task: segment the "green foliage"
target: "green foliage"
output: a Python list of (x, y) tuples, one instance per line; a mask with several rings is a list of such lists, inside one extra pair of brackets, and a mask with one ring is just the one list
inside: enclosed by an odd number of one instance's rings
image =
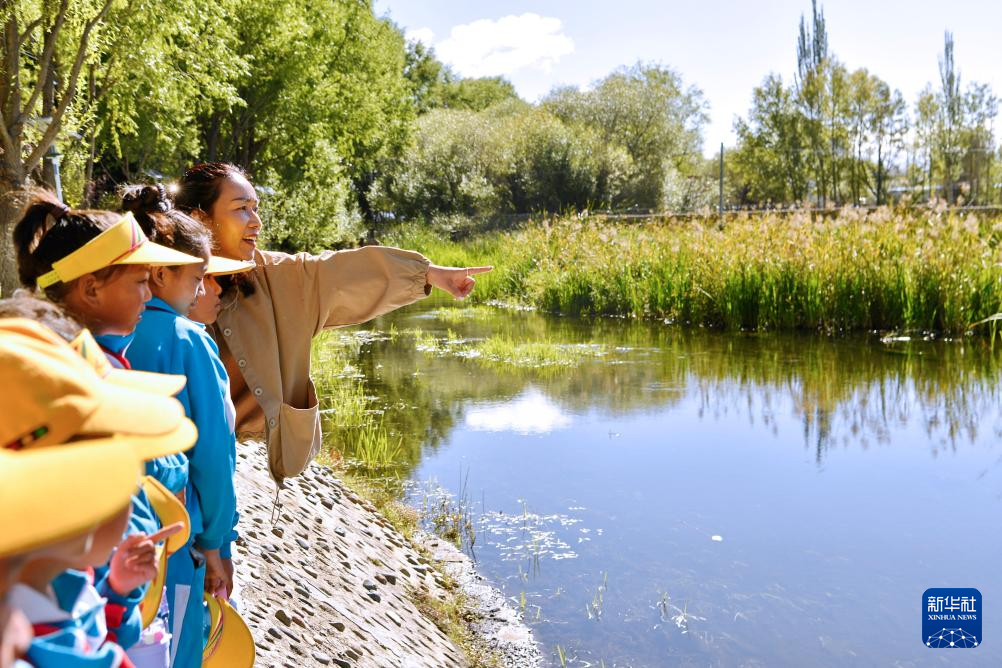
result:
[(990, 180), (997, 146), (992, 121), (998, 113), (998, 100), (988, 85), (973, 83), (962, 91), (960, 74), (954, 62), (954, 40), (948, 32), (940, 61), (939, 88), (928, 86), (920, 94), (911, 119), (902, 94), (865, 69), (849, 71), (832, 52), (823, 10), (813, 1), (811, 18), (801, 17), (797, 46), (797, 69), (793, 85), (785, 86), (779, 76), (771, 73), (755, 91), (748, 117), (735, 122), (738, 145), (734, 153), (733, 203), (743, 205), (793, 205), (809, 202), (822, 207), (849, 204), (886, 204), (906, 193), (910, 200), (940, 197), (951, 203), (989, 204), (999, 201)]
[(462, 78), (449, 81), (443, 88), (441, 106), (456, 109), (466, 109), (474, 111), (480, 111), (507, 101), (519, 99), (514, 87), (510, 82), (501, 77), (484, 77), (480, 78)]
[(567, 208), (586, 208), (593, 203), (617, 201), (629, 160), (622, 151), (602, 143), (599, 136), (587, 128), (570, 128), (552, 114), (519, 101), (508, 101), (480, 112), (445, 109), (434, 110), (419, 118), (415, 127), (413, 145), (407, 149), (394, 170), (386, 175), (373, 192), (374, 201), (406, 218), (435, 217), (453, 214), (478, 215), (544, 210), (557, 211)]
[(458, 76), (436, 58), (433, 50), (419, 41), (412, 41), (407, 43), (404, 73), (412, 92), (415, 108), (419, 115), (438, 108), (461, 109), (479, 111), (506, 101), (519, 99), (513, 85), (502, 77), (463, 78)]
[(308, 157), (302, 175), (296, 179), (283, 179), (271, 171), (261, 174), (261, 182), (279, 184), (262, 198), (262, 214), (267, 222), (263, 232), (264, 242), (268, 247), (293, 252), (303, 250), (316, 253), (325, 249), (341, 247), (359, 239), (364, 233), (361, 217), (350, 204), (351, 198), (350, 185), (341, 168), (338, 156), (330, 143), (320, 140), (314, 148), (315, 152)]
[(542, 106), (573, 127), (582, 126), (598, 134), (603, 142), (622, 148), (633, 162), (626, 178), (627, 186), (621, 198), (621, 205), (662, 210), (669, 205), (667, 184), (678, 173), (686, 176), (699, 161), (702, 141), (701, 129), (706, 120), (705, 105), (700, 91), (695, 86), (685, 87), (679, 74), (662, 66), (639, 63), (632, 67), (619, 69), (586, 91), (570, 88), (557, 89), (545, 99)]
[(720, 229), (716, 219), (620, 226), (604, 223), (601, 218), (565, 220), (480, 239), (468, 246), (419, 235), (397, 241), (460, 264), (491, 263), (499, 267), (478, 284), (473, 299), (513, 301), (564, 314), (632, 316), (735, 330), (798, 330), (817, 331), (922, 330), (952, 333), (964, 333), (970, 324), (1001, 311), (1002, 268), (996, 238), (1002, 228), (1001, 221), (935, 211), (907, 212), (883, 208), (870, 214), (847, 209), (834, 218), (813, 218), (807, 214), (730, 217)]
[[(203, 147), (198, 119), (213, 108), (229, 108), (242, 105), (234, 80), (249, 73), (249, 63), (232, 49), (237, 4), (232, 1), (207, 3), (190, 0), (134, 0), (115, 9), (109, 18), (109, 39), (105, 58), (88, 72), (88, 86), (81, 91), (82, 99), (93, 105), (87, 136), (78, 147), (87, 152), (93, 149), (102, 166), (116, 180), (132, 181), (150, 178), (146, 170), (170, 174), (179, 172)], [(95, 178), (90, 164), (88, 178)]]

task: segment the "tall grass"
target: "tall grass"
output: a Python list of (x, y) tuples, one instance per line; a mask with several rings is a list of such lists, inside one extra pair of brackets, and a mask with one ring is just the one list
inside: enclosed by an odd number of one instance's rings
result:
[(338, 337), (336, 333), (328, 332), (315, 339), (312, 351), (314, 362), (313, 377), (316, 384), (326, 440), (337, 451), (337, 455), (350, 465), (371, 473), (381, 473), (400, 465), (403, 451), (403, 437), (390, 433), (381, 418), (381, 412), (372, 406), (370, 397), (366, 396), (361, 372), (352, 364), (359, 354), (359, 339), (352, 337)]
[(495, 233), (459, 243), (437, 238), (426, 231), (407, 230), (394, 242), (425, 252), (438, 263), (458, 265), (495, 264), (495, 271), (479, 278), (474, 300), (514, 302), (565, 314), (623, 316), (660, 319), (669, 323), (737, 330), (807, 330), (811, 331), (914, 330), (960, 333), (976, 322), (1002, 311), (1001, 220), (938, 210), (917, 211), (879, 210), (870, 212), (846, 209), (834, 217), (814, 218), (808, 213), (781, 215), (738, 215), (720, 225), (716, 219), (616, 225), (599, 218), (553, 220), (510, 233)]

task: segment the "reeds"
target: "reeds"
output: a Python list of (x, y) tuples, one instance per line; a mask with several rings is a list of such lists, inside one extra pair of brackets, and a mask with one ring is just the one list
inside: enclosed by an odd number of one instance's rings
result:
[(834, 217), (814, 218), (810, 214), (735, 216), (718, 225), (717, 219), (615, 225), (600, 218), (568, 219), (532, 226), (517, 232), (487, 235), (461, 244), (438, 239), (425, 232), (408, 234), (397, 241), (426, 253), (440, 263), (458, 265), (495, 264), (495, 271), (479, 277), (474, 300), (516, 302), (554, 312), (578, 315), (611, 315), (659, 319), (669, 323), (734, 330), (881, 331), (906, 330), (963, 333), (973, 323), (1002, 311), (1001, 220), (939, 210), (910, 211), (886, 209), (868, 212), (846, 209)]

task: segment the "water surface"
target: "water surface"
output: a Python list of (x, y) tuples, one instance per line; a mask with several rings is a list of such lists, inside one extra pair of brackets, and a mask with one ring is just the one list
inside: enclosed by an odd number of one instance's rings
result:
[[(1002, 497), (998, 356), (982, 340), (881, 342), (877, 336), (835, 340), (808, 336), (727, 335), (618, 320), (585, 321), (504, 310), (455, 310), (433, 305), (406, 309), (372, 323), (370, 332), (395, 333), (394, 338), (368, 335), (356, 362), (391, 431), (403, 437), (406, 476), (415, 482), (411, 502), (432, 505), (428, 484), (438, 484), (471, 509), (476, 533), (472, 548), (483, 574), (526, 610), (526, 616), (554, 665), (596, 666), (1002, 665), (1002, 626), (991, 610), (1002, 609), (998, 520)], [(930, 587), (976, 587), (986, 600), (983, 646), (961, 651), (926, 649), (921, 637), (921, 594)], [(497, 336), (591, 347), (578, 366), (531, 368), (493, 364), (463, 354), (477, 340)], [(455, 344), (432, 352), (406, 330), (418, 330)]]

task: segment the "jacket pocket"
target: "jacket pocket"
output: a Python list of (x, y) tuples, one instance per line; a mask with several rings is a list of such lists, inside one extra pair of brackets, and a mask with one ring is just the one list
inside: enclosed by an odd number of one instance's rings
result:
[(276, 479), (299, 475), (319, 452), (322, 439), (319, 406), (313, 381), (309, 380), (307, 408), (296, 408), (288, 404), (282, 404), (280, 410), (278, 436), (280, 443), (281, 462), (272, 462)]

